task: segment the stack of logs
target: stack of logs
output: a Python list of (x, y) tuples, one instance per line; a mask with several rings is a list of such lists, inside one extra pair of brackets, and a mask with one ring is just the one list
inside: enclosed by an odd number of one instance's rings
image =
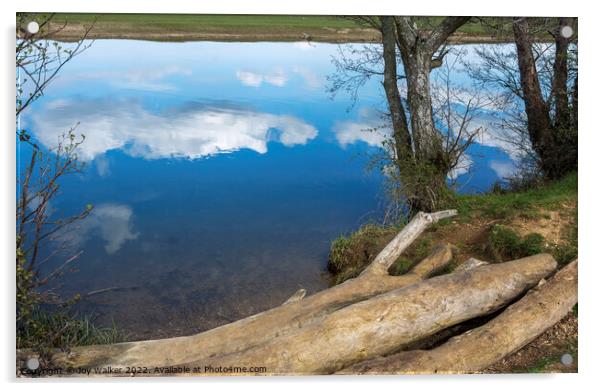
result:
[[(390, 276), (387, 270), (408, 246), (433, 223), (456, 214), (454, 210), (430, 213), (418, 213), (359, 276), (333, 287), (306, 297), (303, 289), (280, 306), (194, 336), (74, 348), (68, 353), (57, 353), (54, 358), (57, 366), (122, 368), (129, 367), (266, 367), (265, 375), (352, 374), (471, 373), (487, 367), (527, 344), (563, 318), (577, 302), (577, 259), (557, 272), (556, 261), (547, 253), (498, 264), (491, 264), (473, 259), (466, 261), (450, 273), (428, 278), (446, 269), (453, 257), (451, 245), (441, 245), (404, 276)], [(427, 351), (421, 341), (438, 339), (439, 343)]]

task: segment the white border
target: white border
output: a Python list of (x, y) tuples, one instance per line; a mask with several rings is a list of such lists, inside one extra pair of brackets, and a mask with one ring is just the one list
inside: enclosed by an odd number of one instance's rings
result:
[[(599, 236), (600, 209), (596, 201), (600, 198), (600, 162), (595, 158), (601, 155), (600, 109), (599, 105), (601, 52), (599, 48), (601, 17), (591, 2), (569, 2), (552, 0), (538, 3), (521, 0), (508, 0), (492, 2), (461, 0), (450, 1), (440, 0), (417, 1), (389, 0), (345, 0), (341, 1), (307, 0), (297, 2), (224, 0), (199, 4), (190, 0), (148, 1), (104, 0), (96, 3), (70, 0), (30, 0), (20, 3), (2, 2), (3, 36), (2, 43), (5, 59), (2, 63), (2, 107), (5, 128), (2, 134), (0, 210), (1, 210), (0, 237), (4, 268), (2, 290), (3, 300), (2, 323), (2, 361), (3, 379), (14, 385), (14, 269), (12, 262), (14, 251), (15, 150), (13, 129), (14, 85), (14, 67), (13, 63), (15, 11), (169, 13), (200, 13), (345, 14), (468, 15), (579, 16), (580, 56), (580, 113), (579, 172), (580, 184), (579, 205), (580, 259), (580, 323), (579, 375), (438, 376), (370, 377), (321, 377), (254, 379), (244, 378), (164, 379), (143, 380), (136, 385), (152, 389), (164, 389), (167, 382), (176, 382), (179, 389), (184, 386), (193, 388), (220, 387), (232, 388), (304, 390), (316, 387), (362, 390), (374, 385), (381, 388), (412, 389), (471, 389), (504, 390), (528, 387), (532, 389), (575, 389), (601, 383), (596, 378), (600, 356), (600, 286), (601, 257), (597, 256), (594, 247)], [(53, 386), (70, 389), (82, 388), (81, 380), (58, 382), (52, 379), (41, 382), (20, 381), (20, 386), (32, 389)], [(101, 389), (129, 386), (124, 380), (105, 379), (85, 382), (84, 388)]]

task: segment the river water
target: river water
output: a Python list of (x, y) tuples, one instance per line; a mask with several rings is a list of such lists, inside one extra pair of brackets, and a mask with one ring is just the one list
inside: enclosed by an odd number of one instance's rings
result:
[[(78, 307), (101, 324), (114, 323), (134, 339), (182, 335), (205, 330), (280, 304), (301, 287), (311, 293), (329, 286), (326, 264), (330, 241), (371, 221), (380, 221), (387, 203), (380, 173), (367, 168), (371, 156), (379, 150), (385, 130), (365, 131), (381, 125), (384, 96), (379, 78), (373, 78), (359, 89), (356, 103), (344, 92), (333, 97), (327, 92), (328, 78), (337, 71), (331, 60), (344, 50), (363, 46), (316, 43), (278, 43), (156, 42), (121, 40), (99, 40), (68, 64), (42, 97), (23, 114), (22, 123), (44, 147), (53, 148), (61, 134), (77, 124), (76, 131), (87, 136), (79, 151), (79, 159), (87, 165), (82, 173), (64, 178), (59, 197), (51, 204), (56, 215), (68, 215), (94, 204), (93, 214), (69, 229), (58, 242), (68, 245), (71, 252), (83, 251), (73, 270), (63, 276), (60, 289), (65, 295), (113, 287), (121, 288), (85, 299)], [(462, 192), (482, 192), (513, 170), (512, 153), (501, 148), (494, 138), (484, 137), (468, 150), (467, 165), (452, 174)], [(468, 81), (463, 72), (453, 72), (454, 81), (461, 85)], [(486, 124), (492, 114), (483, 111), (475, 123)]]

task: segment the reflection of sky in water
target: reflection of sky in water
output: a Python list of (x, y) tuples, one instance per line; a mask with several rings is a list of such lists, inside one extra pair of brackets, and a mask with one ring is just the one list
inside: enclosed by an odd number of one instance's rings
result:
[[(330, 57), (337, 54), (337, 45), (296, 43), (170, 43), (101, 40), (66, 66), (58, 78), (22, 120), (45, 146), (54, 146), (59, 135), (78, 123), (77, 131), (87, 135), (79, 156), (89, 164), (84, 175), (66, 180), (55, 206), (61, 213), (72, 213), (89, 203), (96, 205), (92, 214), (66, 235), (71, 245), (84, 249), (76, 276), (66, 280), (65, 291), (86, 291), (115, 286), (133, 288), (100, 296), (86, 304), (106, 321), (111, 318), (136, 336), (149, 337), (197, 331), (279, 304), (300, 287), (314, 291), (328, 286), (323, 274), (330, 241), (372, 219), (378, 219), (385, 203), (379, 174), (366, 172), (369, 151), (381, 145), (382, 133), (364, 131), (381, 124), (377, 110), (382, 109), (383, 97), (379, 80), (372, 80), (360, 90), (360, 99), (351, 110), (349, 97), (342, 94), (331, 100), (325, 91), (327, 76), (335, 71)], [(512, 160), (495, 137), (484, 135), (470, 150), (465, 163), (473, 169), (455, 171), (462, 191), (483, 191), (496, 179), (512, 172)], [(456, 73), (454, 82), (465, 83), (465, 76)], [(486, 126), (492, 118), (477, 119)]]

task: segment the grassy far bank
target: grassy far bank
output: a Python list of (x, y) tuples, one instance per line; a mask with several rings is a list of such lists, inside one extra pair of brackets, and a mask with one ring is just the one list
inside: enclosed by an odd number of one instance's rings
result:
[[(561, 267), (576, 258), (578, 249), (577, 222), (578, 180), (575, 172), (556, 182), (523, 191), (511, 192), (501, 191), (475, 195), (457, 195), (448, 207), (458, 209), (458, 216), (452, 219), (443, 220), (428, 229), (400, 257), (388, 271), (393, 275), (401, 275), (426, 256), (437, 243), (448, 242), (454, 246), (454, 257), (446, 273), (471, 257), (492, 263), (502, 262), (544, 252), (552, 254)], [(567, 352), (577, 359), (577, 308), (565, 319), (527, 346), (484, 372), (493, 373), (524, 372), (576, 371), (576, 365), (566, 366), (559, 364), (559, 357)], [(328, 269), (334, 272), (333, 283), (338, 283), (358, 275), (402, 228), (404, 223), (388, 226), (369, 224), (348, 235), (339, 237), (332, 243)]]
[[(307, 39), (330, 42), (364, 42), (379, 41), (380, 37), (376, 32), (347, 17), (319, 15), (219, 15), (197, 14), (98, 14), (76, 13), (57, 13), (53, 19), (52, 28), (65, 27), (55, 34), (55, 38), (69, 40), (78, 39), (87, 26), (94, 25), (89, 38), (122, 38), (160, 40), (219, 40), (254, 41), (258, 40), (291, 41)], [(462, 26), (455, 36), (455, 40), (462, 42), (482, 42), (508, 40), (508, 36), (493, 37), (491, 31), (482, 23), (475, 21)], [(421, 20), (424, 27), (438, 23), (442, 17), (425, 17)], [(32, 18), (42, 20), (50, 14), (31, 14)], [(495, 18), (482, 18), (492, 22)]]

